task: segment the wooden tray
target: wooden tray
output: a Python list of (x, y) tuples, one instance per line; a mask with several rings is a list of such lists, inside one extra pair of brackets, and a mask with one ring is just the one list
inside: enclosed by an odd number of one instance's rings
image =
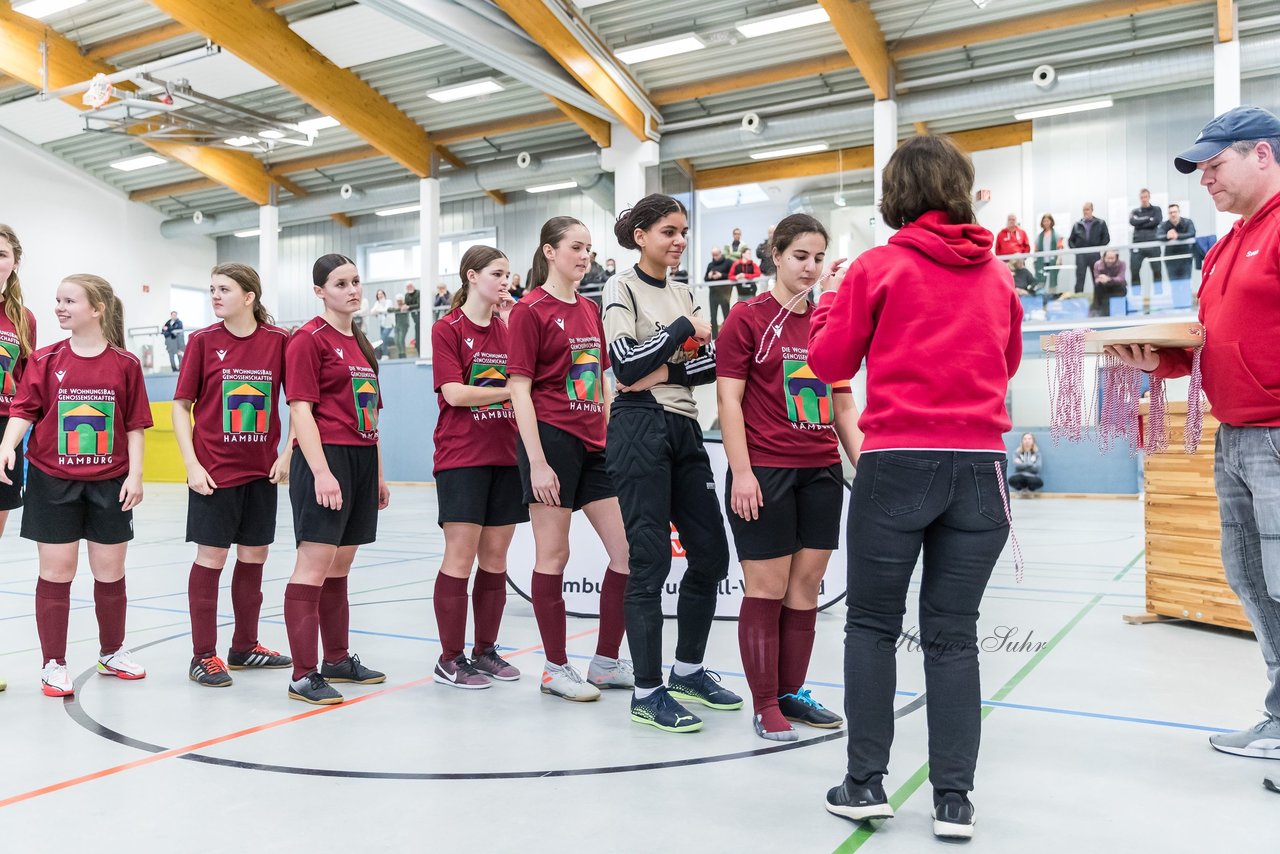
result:
[[(1203, 342), (1203, 327), (1199, 323), (1160, 323), (1087, 332), (1085, 339), (1085, 352), (1091, 354), (1100, 354), (1105, 346), (1119, 344), (1143, 344), (1163, 348), (1195, 348)], [(1040, 342), (1043, 351), (1052, 352), (1056, 350), (1056, 334), (1041, 335)]]

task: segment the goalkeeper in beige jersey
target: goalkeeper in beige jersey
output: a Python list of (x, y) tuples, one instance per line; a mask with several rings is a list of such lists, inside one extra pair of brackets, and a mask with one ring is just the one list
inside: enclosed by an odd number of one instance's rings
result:
[[(687, 245), (687, 216), (684, 207), (670, 196), (649, 195), (619, 217), (614, 231), (621, 246), (641, 252), (639, 264), (620, 271), (606, 283), (603, 295), (603, 320), (609, 355), (620, 390), (611, 411), (606, 448), (607, 465), (619, 499), (628, 539), (630, 575), (625, 600), (627, 633), (635, 668), (635, 692), (631, 706), (631, 720), (673, 733), (700, 730), (703, 722), (681, 705), (692, 701), (714, 709), (741, 709), (742, 699), (719, 684), (719, 676), (703, 668), (703, 656), (716, 607), (718, 583), (728, 575), (728, 546), (713, 475), (704, 446), (691, 386), (715, 381), (714, 347), (710, 342), (710, 326), (694, 303), (688, 286), (667, 278)], [(679, 530), (689, 564), (678, 590), (676, 659), (667, 686), (663, 687), (661, 666), (663, 617), (661, 593), (671, 567), (671, 524)]]

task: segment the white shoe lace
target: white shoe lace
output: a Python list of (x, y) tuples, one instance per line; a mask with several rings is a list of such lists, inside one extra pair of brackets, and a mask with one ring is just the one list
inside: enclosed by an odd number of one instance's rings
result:
[(571, 681), (577, 684), (585, 684), (586, 679), (570, 664), (565, 664), (560, 669), (562, 674)]
[(52, 660), (44, 668), (42, 674), (42, 681), (52, 685), (56, 685), (65, 684), (68, 680), (67, 669), (66, 665), (58, 664)]

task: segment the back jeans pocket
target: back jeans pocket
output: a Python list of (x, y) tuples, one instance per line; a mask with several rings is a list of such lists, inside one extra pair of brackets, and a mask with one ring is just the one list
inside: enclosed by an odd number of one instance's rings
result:
[(1001, 482), (1007, 482), (1007, 464), (1002, 461), (972, 463), (971, 468), (979, 513), (988, 520), (1001, 524), (1008, 524), (1009, 520), (1005, 510), (1004, 498), (1001, 493)]
[(920, 511), (940, 465), (939, 461), (902, 456), (885, 452), (875, 453), (876, 469), (870, 497), (889, 517)]

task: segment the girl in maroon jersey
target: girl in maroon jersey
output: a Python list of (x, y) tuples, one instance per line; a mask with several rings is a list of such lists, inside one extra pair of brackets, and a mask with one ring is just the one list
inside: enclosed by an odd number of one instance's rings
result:
[[(856, 462), (862, 438), (857, 426), (858, 413), (847, 382), (829, 386), (816, 379), (807, 364), (811, 306), (807, 296), (822, 272), (828, 237), (824, 227), (810, 215), (796, 214), (784, 218), (775, 229), (770, 248), (778, 271), (772, 290), (732, 307), (717, 341), (718, 398), (723, 441), (730, 468), (725, 489), (725, 504), (746, 586), (738, 625), (742, 661), (753, 696), (755, 732), (765, 739), (790, 742), (798, 738), (788, 720), (823, 728), (838, 728), (844, 720), (818, 703), (803, 686), (814, 642), (818, 593), (832, 551), (838, 546), (844, 486), (837, 441)], [(844, 259), (833, 263), (826, 276), (833, 275)]]
[[(628, 545), (616, 494), (606, 468), (604, 450), (610, 393), (603, 374), (610, 366), (597, 305), (577, 295), (577, 285), (588, 269), (592, 237), (583, 223), (571, 217), (556, 217), (544, 223), (529, 283), (531, 290), (513, 307), (510, 318), (508, 371), (513, 407), (518, 427), (517, 461), (521, 476), (524, 503), (529, 505), (536, 551), (531, 597), (546, 656), (541, 692), (576, 701), (598, 700), (601, 688), (634, 688), (632, 662), (618, 657), (625, 630), (623, 602), (628, 572)], [(568, 662), (562, 578), (569, 556), (569, 531), (572, 512), (582, 509), (607, 549), (609, 564), (601, 584), (599, 641), (585, 680)]]
[(38, 543), (39, 575), (36, 592), (36, 616), (43, 659), (42, 690), (48, 696), (66, 696), (74, 692), (65, 660), (71, 583), (77, 571), (79, 540), (86, 539), (99, 631), (98, 673), (129, 680), (145, 678), (146, 670), (123, 650), (127, 601), (124, 576), (127, 542), (133, 538), (132, 509), (141, 502), (144, 432), (152, 423), (140, 362), (124, 349), (123, 310), (108, 282), (87, 273), (66, 277), (58, 287), (56, 314), (61, 328), (72, 333), (68, 339), (34, 352), (10, 406), (10, 418), (0, 445), (0, 482), (11, 483), (19, 446), (28, 428), (33, 427), (27, 453), (30, 465), (21, 535)]
[[(228, 687), (232, 681), (226, 669), (289, 667), (291, 659), (259, 644), (258, 622), (262, 599), (262, 570), (276, 530), (277, 484), (286, 480), (292, 451), (287, 443), (279, 453), (281, 428), (278, 408), (288, 333), (275, 325), (261, 300), (261, 283), (254, 268), (231, 262), (212, 269), (210, 290), (214, 313), (222, 321), (190, 334), (174, 394), (173, 419), (175, 434), (187, 471), (188, 494), (187, 541), (197, 543), (197, 554), (189, 576), (189, 605), (192, 627), (193, 654), (188, 678), (207, 687)], [(218, 583), (232, 544), (237, 546), (231, 589), (235, 626), (227, 663), (216, 655)]]
[[(286, 351), (286, 396), (290, 404), (291, 425), (300, 454), (294, 454), (290, 468), (290, 493), (298, 551), (294, 572), (285, 591), (285, 620), (293, 661), (293, 677), (288, 693), (290, 698), (321, 705), (340, 703), (343, 698), (329, 682), (372, 684), (385, 681), (385, 674), (369, 669), (348, 651), (349, 617), (347, 578), (358, 547), (376, 540), (377, 513), (389, 503), (379, 443), (378, 420), (382, 402), (378, 380), (378, 362), (370, 342), (352, 320), (362, 305), (362, 285), (354, 262), (345, 256), (329, 253), (313, 264), (313, 287), (324, 306), (324, 312), (301, 327), (290, 339)], [(317, 661), (317, 632), (324, 644), (323, 662)]]
[[(440, 411), (434, 434), (434, 459), (440, 523), (445, 535), (445, 554), (436, 580), (433, 600), (443, 652), (434, 669), (434, 682), (475, 690), (490, 687), (490, 680), (511, 681), (519, 679), (519, 670), (498, 656), (497, 635), (506, 598), (506, 557), (517, 523), (529, 521), (515, 458), (516, 427), (507, 384), (507, 325), (499, 310), (509, 302), (509, 261), (501, 251), (487, 246), (472, 246), (460, 261), (461, 288), (454, 294), (450, 312), (432, 326), (433, 374)], [(467, 615), (467, 582), (479, 559), (473, 597), (476, 638), (471, 660), (463, 652)]]
[[(25, 308), (18, 272), (22, 257), (22, 245), (10, 225), (0, 224), (0, 303), (3, 307), (0, 317), (0, 436), (9, 418), (9, 407), (28, 359), (36, 346), (36, 322), (31, 312)], [(4, 531), (10, 511), (22, 506), (23, 472), (21, 456), (14, 467), (13, 484), (0, 484), (0, 535)], [(0, 691), (4, 683), (0, 680)]]

